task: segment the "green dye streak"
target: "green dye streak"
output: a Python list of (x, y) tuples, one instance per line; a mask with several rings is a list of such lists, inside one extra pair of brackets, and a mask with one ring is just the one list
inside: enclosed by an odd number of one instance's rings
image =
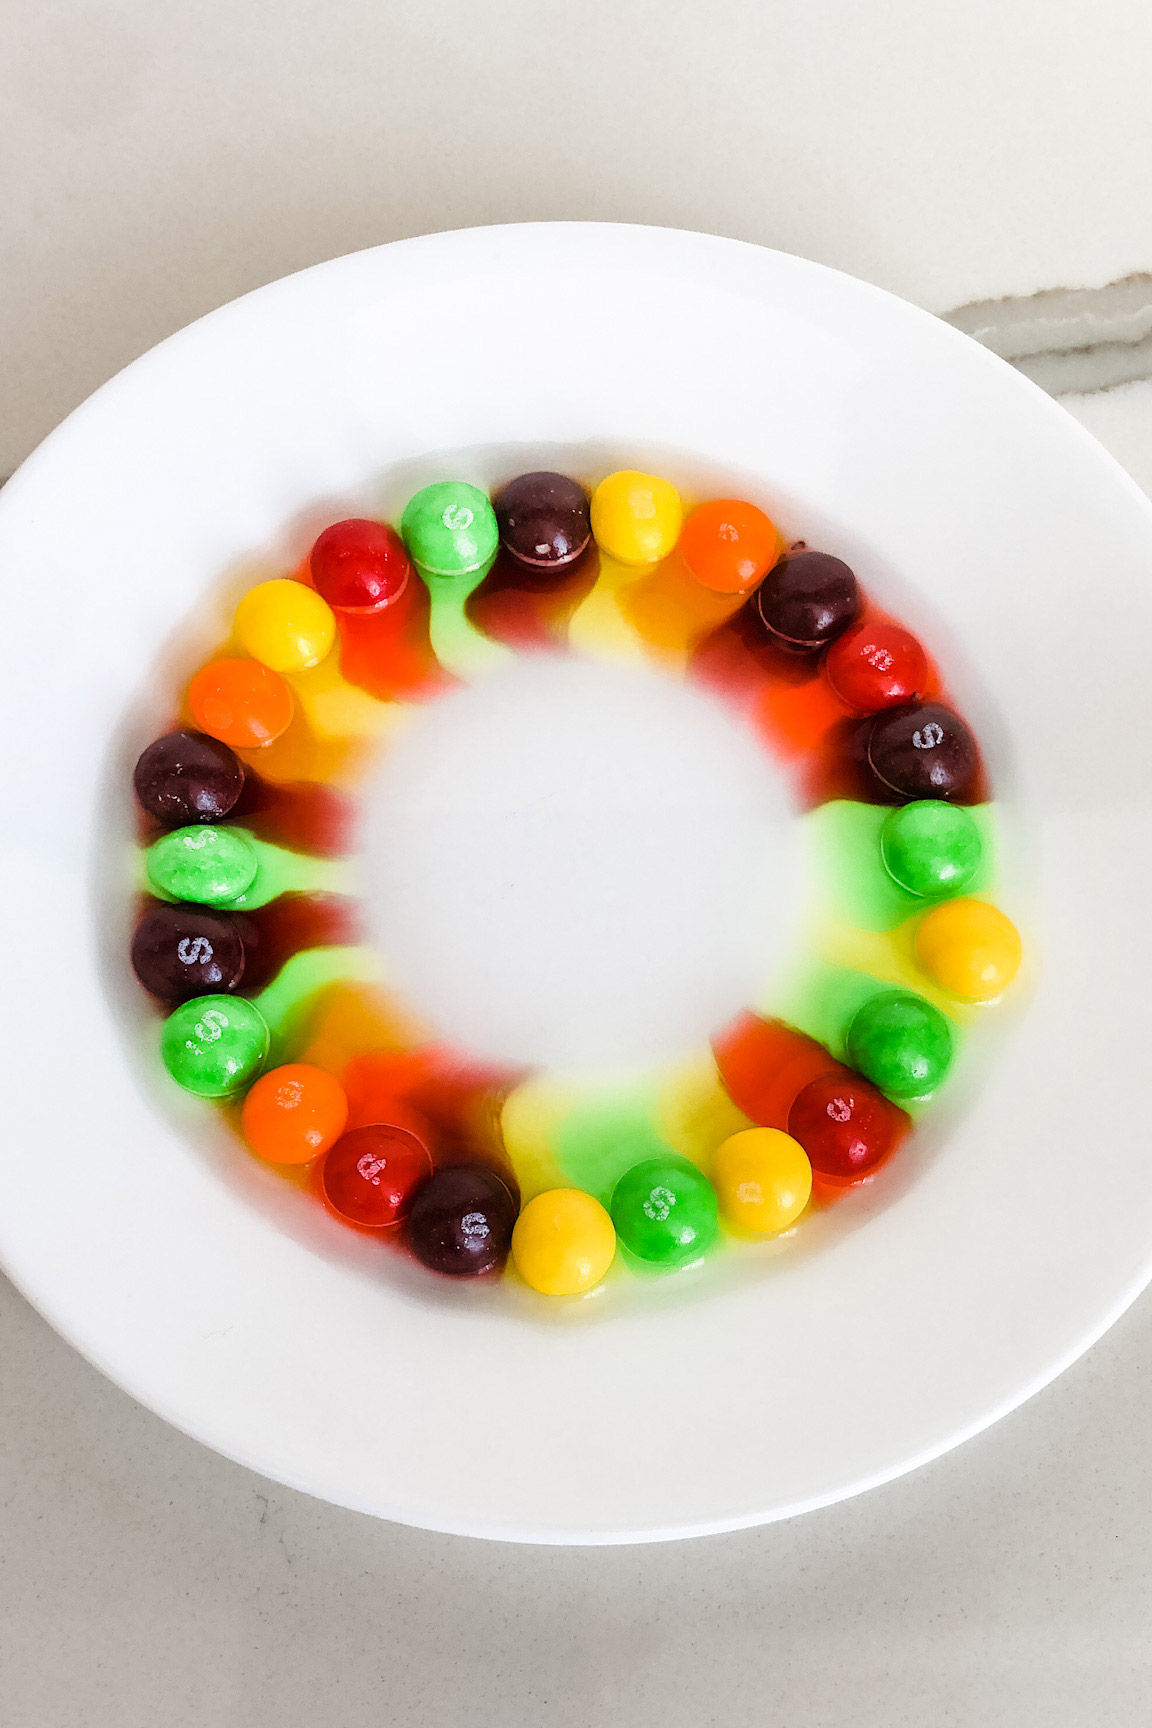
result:
[[(803, 856), (815, 909), (866, 931), (888, 932), (932, 903), (904, 891), (888, 874), (881, 857), (879, 835), (890, 808), (837, 799), (808, 812), (801, 820)], [(963, 890), (966, 895), (988, 893), (994, 884), (998, 834), (997, 814), (994, 804), (969, 808), (981, 837), (982, 857), (976, 874)]]
[(349, 893), (353, 877), (347, 860), (321, 858), (288, 850), (249, 836), (258, 854), (257, 874), (251, 887), (242, 895), (227, 903), (227, 910), (243, 910), (259, 908), (286, 892), (312, 892)]
[(645, 1088), (626, 1092), (599, 1093), (574, 1108), (556, 1131), (555, 1154), (567, 1180), (595, 1196), (607, 1207), (618, 1179), (636, 1164), (653, 1157), (678, 1156), (657, 1128), (657, 1099), (655, 1089)]
[(431, 647), (440, 665), (453, 674), (465, 680), (509, 659), (509, 651), (503, 644), (493, 641), (472, 623), (466, 613), (466, 602), (488, 573), (495, 559), (489, 559), (487, 563), (474, 570), (454, 575), (444, 575), (432, 572), (417, 564), (417, 569), (428, 590), (431, 604), (429, 627)]
[(379, 981), (381, 969), (379, 958), (373, 948), (342, 945), (303, 950), (286, 961), (276, 978), (253, 999), (268, 1025), (271, 1038), (270, 1066), (276, 1066), (292, 1058), (307, 1041), (320, 997), (338, 983)]
[[(259, 909), (288, 891), (347, 893), (353, 888), (351, 868), (347, 860), (321, 858), (292, 851), (258, 839), (247, 830), (238, 827), (221, 830), (246, 840), (258, 856), (256, 875), (246, 891), (230, 899), (214, 901), (214, 906), (219, 910), (241, 911)], [(140, 850), (138, 876), (140, 889), (169, 901), (174, 897), (157, 889), (147, 876), (147, 851)]]

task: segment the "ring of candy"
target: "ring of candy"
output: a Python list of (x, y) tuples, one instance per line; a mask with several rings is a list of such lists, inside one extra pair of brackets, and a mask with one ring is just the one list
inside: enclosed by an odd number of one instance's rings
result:
[[(251, 1152), (300, 1184), (349, 1227), (445, 1276), (493, 1277), (509, 1266), (536, 1292), (576, 1296), (615, 1275), (688, 1267), (725, 1244), (776, 1237), (877, 1174), (945, 1083), (970, 1023), (1003, 995), (1021, 963), (1018, 932), (993, 900), (995, 822), (979, 748), (920, 641), (867, 597), (845, 561), (783, 537), (760, 507), (728, 497), (686, 508), (668, 481), (635, 471), (610, 474), (590, 491), (569, 476), (541, 471), (513, 478), (492, 497), (461, 481), (433, 483), (410, 500), (398, 528), (358, 518), (329, 526), (297, 573), (256, 585), (237, 606), (231, 637), (189, 680), (175, 726), (144, 749), (133, 774), (141, 822), (133, 969), (164, 1014), (158, 1044), (175, 1083), (222, 1108)], [(639, 1083), (584, 1086), (480, 1062), (439, 1042), (379, 981), (376, 955), (361, 942), (348, 873), (358, 781), (406, 711), (517, 650), (651, 658), (711, 691), (746, 719), (792, 778), (821, 905), (797, 980), (776, 1003), (755, 1002), (706, 1047)]]

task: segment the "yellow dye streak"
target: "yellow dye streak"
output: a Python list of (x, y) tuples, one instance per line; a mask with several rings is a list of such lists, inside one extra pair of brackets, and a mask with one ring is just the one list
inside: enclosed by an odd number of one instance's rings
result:
[(406, 725), (412, 712), (409, 705), (379, 700), (343, 677), (335, 654), (331, 654), (315, 666), (285, 676), (315, 741), (325, 743), (360, 740), (378, 741), (392, 737)]
[(568, 643), (572, 650), (596, 659), (630, 663), (646, 661), (650, 651), (629, 616), (626, 605), (626, 594), (650, 572), (650, 567), (635, 568), (618, 563), (601, 552), (599, 577), (595, 586), (574, 611), (568, 625)]
[(360, 983), (347, 983), (335, 987), (328, 992), (311, 1030), (310, 1040), (299, 1059), (340, 1077), (353, 1057), (379, 1050), (399, 1051), (417, 1048), (431, 1041), (431, 1033), (386, 988)]
[[(404, 728), (412, 716), (411, 704), (380, 701), (343, 677), (335, 650), (314, 667), (284, 675), (294, 695), (294, 716), (282, 737), (262, 747), (235, 751), (242, 761), (267, 780), (280, 785), (298, 782), (328, 783), (343, 790), (354, 789), (377, 758), (381, 744)], [(220, 658), (251, 658), (231, 636), (206, 657), (203, 665)], [(196, 726), (186, 706), (182, 707), (182, 724)]]
[(533, 1076), (514, 1089), (504, 1101), (500, 1116), (500, 1130), (504, 1148), (520, 1188), (523, 1204), (539, 1193), (572, 1185), (566, 1178), (555, 1149), (555, 1135), (562, 1122), (580, 1101), (582, 1094), (577, 1087), (546, 1075)]
[(886, 932), (866, 931), (827, 917), (812, 929), (810, 949), (814, 957), (828, 964), (871, 976), (885, 983), (907, 988), (918, 993), (959, 1024), (971, 1023), (975, 1010), (940, 991), (920, 966), (915, 953), (915, 932), (923, 913)]
[(679, 1065), (661, 1082), (657, 1100), (657, 1119), (660, 1133), (676, 1151), (696, 1164), (706, 1173), (710, 1171), (713, 1156), (718, 1146), (731, 1135), (752, 1126), (751, 1120), (735, 1106), (725, 1091), (711, 1050), (705, 1048)]
[(696, 580), (678, 551), (643, 575), (621, 598), (623, 608), (654, 657), (672, 666), (682, 666), (697, 644), (744, 605), (746, 594), (722, 594), (709, 590)]

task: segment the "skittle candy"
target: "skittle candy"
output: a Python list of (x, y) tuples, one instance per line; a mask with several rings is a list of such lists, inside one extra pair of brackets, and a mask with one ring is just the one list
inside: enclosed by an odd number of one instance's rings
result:
[(563, 570), (580, 556), (591, 539), (589, 500), (583, 488), (576, 481), (558, 473), (539, 471), (521, 475), (503, 485), (493, 500), (501, 543), (518, 564), (542, 574)]
[(180, 730), (160, 736), (143, 751), (136, 764), (132, 781), (138, 801), (147, 813), (168, 826), (182, 826), (198, 822), (213, 822), (225, 819), (239, 801), (246, 782), (242, 765), (227, 745), (203, 733)]
[(945, 1078), (953, 1060), (953, 1037), (946, 1017), (922, 997), (901, 989), (875, 993), (858, 1009), (847, 1031), (846, 1045), (849, 1062), (891, 1099), (921, 1098), (933, 1092)]
[(974, 877), (982, 861), (982, 842), (977, 824), (966, 808), (934, 800), (918, 800), (892, 810), (881, 829), (880, 842), (882, 862), (893, 881), (910, 893), (924, 899), (960, 893)]
[(953, 899), (936, 907), (921, 920), (915, 938), (916, 955), (925, 972), (945, 993), (967, 1002), (989, 1002), (999, 997), (1015, 978), (1022, 956), (1021, 938), (1013, 923), (998, 908), (976, 899)]
[(455, 579), (474, 573), (490, 564), (498, 548), (499, 535), (495, 511), (486, 495), (466, 482), (446, 481), (431, 484), (415, 494), (404, 510), (400, 532), (410, 555), (423, 574)]
[(517, 1221), (512, 1236), (512, 1258), (521, 1276), (530, 1287), (546, 1295), (574, 1295), (589, 1289), (601, 1281), (613, 1262), (617, 1238), (607, 1210), (591, 1195), (582, 1190), (568, 1188), (540, 1193), (525, 1206)]
[(256, 660), (222, 659), (211, 662), (195, 675), (188, 687), (187, 702), (195, 722), (204, 732), (235, 749), (256, 748), (272, 743), (288, 729), (295, 709), (291, 692), (281, 675)]
[(840, 1182), (851, 1183), (875, 1171), (891, 1153), (899, 1138), (904, 1118), (874, 1087), (858, 1077), (841, 1072), (816, 1078), (799, 1093), (789, 1113), (789, 1132), (804, 1150), (814, 1171)]
[(400, 536), (388, 525), (365, 519), (349, 519), (327, 528), (316, 540), (309, 557), (309, 572), (316, 591), (335, 611), (351, 614), (370, 614), (383, 611), (400, 599), (409, 581), (411, 565)]
[(141, 985), (159, 1000), (174, 1004), (199, 996), (234, 991), (243, 978), (246, 960), (245, 946), (237, 920), (226, 913), (214, 911), (203, 905), (155, 905), (137, 925), (131, 944), (131, 962)]
[(609, 557), (626, 566), (641, 566), (659, 561), (673, 551), (680, 534), (684, 512), (679, 495), (669, 481), (636, 471), (620, 471), (605, 478), (594, 490), (591, 501), (591, 528), (597, 544)]
[(908, 702), (924, 693), (929, 674), (927, 655), (918, 640), (900, 626), (886, 622), (864, 623), (845, 632), (830, 647), (824, 669), (830, 686), (847, 706), (864, 715)]
[(719, 1223), (716, 1191), (696, 1166), (682, 1158), (670, 1155), (648, 1159), (630, 1168), (617, 1183), (611, 1197), (610, 1213), (618, 1238), (635, 1257), (662, 1268), (680, 1266), (698, 1258), (714, 1241)]
[(962, 799), (972, 789), (980, 763), (975, 740), (965, 723), (951, 710), (939, 703), (912, 703), (877, 715), (869, 731), (866, 760), (879, 781), (900, 795), (909, 799), (947, 798)]
[(321, 1171), (322, 1190), (327, 1203), (340, 1217), (363, 1228), (388, 1230), (408, 1218), (416, 1191), (431, 1175), (432, 1166), (428, 1146), (419, 1134), (395, 1123), (363, 1125), (343, 1135), (330, 1150)]
[(412, 1203), (408, 1224), (409, 1243), (416, 1258), (429, 1269), (453, 1277), (481, 1276), (502, 1266), (509, 1250), (517, 1213), (516, 1202), (506, 1182), (494, 1171), (473, 1164), (441, 1167), (419, 1188)]
[(161, 1031), (161, 1055), (171, 1077), (187, 1091), (206, 1098), (223, 1098), (242, 1089), (260, 1070), (269, 1049), (269, 1030), (258, 1008), (243, 998), (216, 994), (184, 1003), (169, 1016)]
[[(847, 563), (798, 541), (785, 554), (772, 519), (746, 500), (721, 496), (685, 512), (675, 487), (658, 476), (622, 469), (588, 492), (576, 478), (539, 469), (510, 478), (492, 499), (461, 480), (424, 486), (404, 509), (399, 530), (363, 517), (334, 523), (315, 539), (306, 566), (254, 587), (236, 606), (232, 650), (200, 668), (185, 692), (188, 727), (156, 739), (139, 757), (133, 778), (141, 811), (133, 889), (155, 895), (139, 912), (130, 953), (138, 980), (168, 1014), (158, 1031), (163, 1062), (176, 1084), (223, 1107), (252, 1150), (346, 1225), (450, 1278), (496, 1277), (510, 1254), (522, 1291), (569, 1298), (593, 1291), (621, 1255), (620, 1280), (696, 1264), (721, 1236), (775, 1238), (882, 1167), (951, 1069), (974, 1005), (999, 997), (1020, 966), (1020, 938), (1008, 918), (972, 893), (994, 893), (997, 822), (972, 732), (937, 695), (944, 687), (916, 636), (879, 616)], [(516, 651), (561, 650), (573, 652), (676, 672), (731, 709), (787, 776), (802, 813), (806, 918), (797, 921), (800, 962), (752, 991), (749, 1008), (684, 1058), (578, 1077), (477, 1059), (453, 1049), (395, 993), (378, 951), (363, 943), (354, 826), (356, 787), (421, 702)]]
[(308, 1163), (335, 1143), (343, 1132), (348, 1114), (348, 1101), (338, 1081), (325, 1071), (301, 1062), (279, 1066), (261, 1076), (249, 1090), (243, 1106), (241, 1120), (244, 1137), (252, 1151), (268, 1162), (288, 1166)]
[(712, 1179), (724, 1217), (740, 1231), (761, 1235), (776, 1234), (790, 1227), (806, 1208), (812, 1191), (812, 1167), (802, 1144), (790, 1135), (773, 1128), (753, 1127), (731, 1136), (718, 1147), (712, 1165)]
[(742, 500), (724, 499), (703, 504), (688, 514), (680, 538), (680, 553), (691, 574), (704, 587), (717, 593), (737, 595), (747, 593), (761, 581), (775, 562), (779, 549), (779, 534), (769, 517), (759, 508)]
[(756, 593), (756, 607), (761, 621), (769, 634), (791, 651), (806, 653), (817, 651), (835, 639), (855, 621), (862, 603), (855, 575), (846, 563), (828, 554), (806, 550), (788, 553), (769, 573)]
[(300, 582), (278, 579), (259, 584), (245, 595), (235, 610), (234, 631), (237, 642), (257, 661), (279, 673), (295, 672), (318, 664), (331, 651), (335, 638), (335, 622), (332, 610), (320, 594)]
[[(157, 895), (222, 906), (233, 912), (251, 912), (286, 894), (347, 894), (354, 878), (351, 863), (343, 858), (328, 858), (288, 849), (256, 838), (245, 828), (179, 829), (180, 842), (170, 833), (143, 852), (144, 879)], [(198, 848), (189, 836), (210, 832), (216, 839)]]
[(149, 849), (146, 855), (146, 871), (149, 882), (159, 892), (175, 899), (216, 906), (235, 900), (251, 886), (257, 874), (259, 853), (244, 833), (231, 829), (206, 826), (183, 828), (162, 836)]
[(463, 678), (506, 659), (508, 651), (475, 628), (465, 614), (466, 601), (483, 580), (498, 550), (499, 538), (496, 517), (488, 497), (465, 482), (437, 482), (419, 491), (407, 505), (400, 525), (405, 544), (429, 593), (431, 604), (429, 627), (432, 649), (443, 668)]

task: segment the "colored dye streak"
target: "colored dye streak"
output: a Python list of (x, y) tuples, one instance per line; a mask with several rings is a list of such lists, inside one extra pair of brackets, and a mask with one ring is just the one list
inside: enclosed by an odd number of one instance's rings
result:
[(295, 954), (303, 950), (355, 945), (362, 941), (361, 916), (359, 900), (341, 895), (288, 892), (260, 908), (237, 915), (246, 957), (242, 988), (247, 993), (265, 988)]
[(627, 609), (628, 594), (651, 572), (651, 567), (639, 569), (617, 562), (601, 551), (598, 581), (575, 609), (568, 624), (568, 644), (572, 651), (594, 659), (640, 664), (647, 663), (649, 652)]
[(621, 1176), (635, 1165), (652, 1158), (669, 1156), (674, 1151), (658, 1127), (658, 1105), (655, 1088), (650, 1085), (622, 1091), (613, 1089), (593, 1094), (576, 1105), (557, 1127), (555, 1134), (555, 1156), (568, 1184), (582, 1188), (607, 1205)]
[(247, 768), (254, 770), (270, 783), (285, 784), (300, 782), (328, 783), (344, 789), (355, 787), (359, 782), (368, 753), (360, 740), (322, 741), (314, 735), (302, 710), (298, 707), (287, 730), (280, 738), (258, 750), (242, 749), (237, 752)]
[[(355, 1059), (371, 1054), (412, 1051), (430, 1042), (432, 1034), (392, 993), (379, 985), (342, 983), (329, 992), (312, 1026), (309, 1044), (303, 1058), (345, 1082)], [(350, 1094), (350, 1110), (356, 1100)]]
[(243, 911), (262, 907), (279, 896), (290, 892), (340, 894), (348, 892), (351, 882), (351, 868), (345, 860), (319, 858), (254, 839), (258, 860), (257, 875), (250, 889), (229, 903), (231, 909)]
[[(846, 1083), (857, 1079), (822, 1042), (782, 1022), (744, 1013), (714, 1039), (716, 1062), (725, 1087), (755, 1124), (789, 1133), (789, 1120), (795, 1100), (814, 1082), (840, 1076)], [(871, 1181), (874, 1171), (859, 1177), (834, 1178), (813, 1170), (812, 1203), (817, 1207), (828, 1205), (853, 1188)], [(885, 1101), (894, 1149), (909, 1133), (912, 1122), (904, 1111)]]
[(730, 1136), (751, 1126), (751, 1120), (730, 1097), (724, 1086), (712, 1050), (707, 1048), (678, 1066), (660, 1085), (656, 1105), (658, 1129), (664, 1140), (675, 1150), (707, 1172), (716, 1149)]
[[(845, 1038), (851, 1022), (862, 1005), (888, 989), (890, 982), (842, 965), (811, 958), (773, 994), (773, 1005), (789, 1025), (823, 1045), (839, 1061), (846, 1060)], [(956, 1019), (958, 1006), (926, 988), (921, 974), (912, 988), (950, 1017), (954, 1049), (959, 1052), (964, 1035)], [(906, 1106), (914, 1111), (924, 1108), (934, 1094), (926, 1092)]]
[(599, 557), (595, 547), (590, 545), (576, 560), (554, 571), (531, 571), (502, 550), (485, 579), (467, 602), (467, 615), (475, 626), (511, 648), (523, 651), (555, 650), (563, 645), (572, 614), (596, 584), (599, 572)]
[[(822, 673), (823, 656), (818, 653), (793, 653), (773, 641), (764, 630), (752, 600), (702, 642), (691, 658), (688, 674), (751, 723), (775, 757), (792, 771), (798, 802), (806, 809), (836, 798), (885, 806), (904, 801), (874, 775), (866, 756), (872, 716), (862, 716), (841, 700)], [(988, 800), (988, 782), (982, 768), (961, 803), (978, 804)], [(930, 662), (924, 696), (942, 700), (938, 672)], [(872, 622), (890, 622), (888, 614), (866, 602), (862, 619)]]
[(694, 576), (678, 550), (650, 573), (639, 578), (621, 594), (621, 608), (656, 657), (671, 665), (682, 666), (699, 644), (746, 604), (744, 594), (721, 593), (703, 586)]
[[(601, 480), (589, 502), (579, 481), (541, 472), (512, 478), (495, 504), (465, 481), (436, 481), (409, 500), (398, 535), (377, 522), (336, 523), (319, 542), (344, 551), (317, 566), (336, 598), (378, 607), (333, 613), (313, 589), (307, 560), (294, 579), (258, 583), (238, 606), (235, 630), (199, 680), (219, 740), (235, 732), (235, 754), (179, 737), (154, 739), (136, 769), (155, 897), (134, 960), (143, 984), (168, 1005), (209, 984), (219, 992), (175, 1006), (165, 1022), (169, 1071), (188, 1091), (216, 1099), (239, 1127), (239, 1086), (250, 1086), (249, 1142), (275, 1164), (298, 1146), (280, 1120), (256, 1120), (276, 1085), (266, 1065), (298, 1064), (335, 1110), (322, 1128), (336, 1162), (286, 1172), (347, 1223), (456, 1277), (495, 1272), (508, 1249), (519, 1196), (541, 1202), (521, 1240), (527, 1282), (542, 1293), (571, 1294), (588, 1286), (555, 1247), (570, 1212), (601, 1230), (593, 1283), (614, 1261), (619, 1274), (692, 1263), (715, 1239), (719, 1187), (731, 1229), (758, 1181), (773, 1189), (754, 1235), (789, 1229), (808, 1199), (822, 1207), (873, 1177), (913, 1125), (905, 1095), (943, 1082), (968, 1026), (1020, 961), (1019, 934), (991, 902), (998, 826), (975, 741), (917, 640), (859, 593), (855, 574), (833, 555), (795, 543), (781, 559), (776, 527), (750, 504), (715, 498), (688, 516), (669, 481), (627, 469)], [(432, 698), (518, 653), (565, 649), (582, 656), (673, 670), (718, 696), (759, 739), (789, 779), (801, 816), (799, 874), (808, 896), (792, 966), (706, 1047), (644, 1074), (575, 1081), (482, 1061), (446, 1046), (381, 982), (379, 957), (363, 944), (352, 888), (356, 790), (418, 701)], [(389, 1199), (361, 1166), (361, 1134), (383, 1148), (389, 1133), (420, 1148), (410, 1191)], [(200, 965), (213, 940), (222, 948), (218, 979)], [(275, 696), (275, 726), (259, 705)]]
[(343, 676), (334, 654), (316, 665), (285, 675), (296, 699), (297, 711), (303, 716), (313, 738), (321, 746), (356, 745), (377, 747), (404, 724), (406, 710), (402, 705), (371, 696)]
[(866, 974), (878, 984), (898, 985), (922, 995), (949, 1016), (963, 1024), (973, 1018), (973, 1008), (956, 1000), (938, 987), (928, 976), (917, 953), (917, 934), (926, 912), (921, 908), (914, 917), (889, 932), (872, 932), (824, 918), (812, 932), (811, 951), (815, 958), (830, 968)]
[(562, 1122), (579, 1101), (579, 1093), (550, 1075), (536, 1075), (512, 1090), (504, 1100), (500, 1116), (500, 1130), (504, 1149), (525, 1200), (563, 1187), (567, 1179), (556, 1154), (555, 1139)]
[(446, 1136), (454, 1138), (460, 1146), (472, 1147), (489, 1159), (496, 1158), (504, 1164), (503, 1145), (499, 1131), (499, 1114), (504, 1097), (522, 1079), (525, 1072), (482, 1062), (440, 1044), (427, 1051), (427, 1070), (408, 1093), (412, 1101)]
[(343, 1083), (349, 1099), (350, 1121), (357, 1124), (395, 1119), (388, 1113), (400, 1105), (428, 1124), (438, 1143), (447, 1148), (453, 1162), (475, 1162), (513, 1174), (515, 1169), (506, 1155), (499, 1125), (501, 1105), (512, 1083), (508, 1071), (478, 1064), (442, 1045), (431, 1044), (409, 1051), (377, 1050), (355, 1056), (343, 1070)]
[(245, 891), (221, 903), (222, 910), (247, 911), (263, 907), (280, 895), (290, 892), (342, 894), (348, 891), (352, 879), (351, 866), (346, 860), (315, 857), (270, 844), (238, 827), (228, 830), (229, 834), (245, 837), (256, 851), (257, 867), (255, 878)]
[(823, 1043), (780, 1020), (744, 1012), (713, 1039), (713, 1050), (720, 1079), (736, 1107), (754, 1124), (786, 1131), (789, 1111), (799, 1092), (814, 1079), (835, 1071), (839, 1065)]
[(509, 651), (505, 644), (494, 640), (477, 628), (468, 615), (467, 607), (470, 596), (484, 580), (491, 565), (454, 576), (445, 576), (426, 569), (416, 562), (416, 570), (428, 589), (431, 602), (429, 629), (431, 648), (440, 667), (454, 677), (465, 681), (506, 661)]
[(529, 1196), (574, 1183), (603, 1199), (623, 1171), (647, 1157), (676, 1152), (707, 1172), (715, 1148), (731, 1134), (749, 1126), (749, 1118), (727, 1097), (710, 1051), (704, 1049), (647, 1083), (635, 1086), (578, 1084), (548, 1075), (534, 1075), (515, 1088), (503, 1102), (500, 1132), (523, 1194)]
[(426, 586), (412, 576), (396, 600), (379, 612), (362, 614), (338, 612), (339, 664), (343, 677), (370, 696), (383, 700), (423, 699), (449, 684), (435, 660), (429, 634), (430, 602)]
[[(814, 907), (838, 921), (860, 927), (863, 931), (888, 931), (924, 911), (929, 902), (902, 889), (887, 872), (881, 855), (880, 834), (888, 815), (887, 807), (847, 800), (834, 800), (807, 812), (801, 820), (804, 878), (809, 883)], [(994, 880), (998, 847), (996, 806), (985, 805), (968, 808), (981, 838), (981, 860), (976, 873), (964, 887), (967, 894), (987, 894)]]
[(349, 1102), (349, 1118), (352, 1125), (369, 1124), (390, 1119), (388, 1112), (398, 1102), (413, 1110), (412, 1098), (417, 1089), (427, 1082), (434, 1068), (429, 1056), (431, 1046), (423, 1045), (416, 1048), (385, 1048), (362, 1051), (351, 1058), (342, 1069), (342, 1079)]
[(279, 784), (265, 780), (254, 771), (247, 770), (241, 795), (233, 815), (257, 838), (280, 847), (330, 858), (353, 853), (358, 809), (356, 802), (328, 785), (305, 782)]
[[(339, 708), (341, 689), (362, 700), (362, 692), (355, 692), (342, 678), (334, 654), (305, 672), (291, 674), (286, 684), (292, 696), (292, 714), (288, 727), (270, 741), (251, 747), (237, 747), (235, 753), (242, 763), (265, 781), (279, 785), (300, 782), (355, 786), (366, 763), (371, 759), (379, 729), (348, 731), (328, 725), (325, 716), (331, 707)], [(232, 639), (222, 644), (211, 660), (237, 656), (241, 651)], [(185, 724), (195, 723), (186, 690), (181, 711)], [(319, 714), (324, 726), (319, 731), (313, 721), (313, 709)]]
[(374, 949), (357, 945), (307, 949), (293, 955), (254, 1000), (271, 1033), (270, 1066), (303, 1059), (324, 993), (334, 986), (344, 982), (375, 979), (379, 970), (379, 960)]

